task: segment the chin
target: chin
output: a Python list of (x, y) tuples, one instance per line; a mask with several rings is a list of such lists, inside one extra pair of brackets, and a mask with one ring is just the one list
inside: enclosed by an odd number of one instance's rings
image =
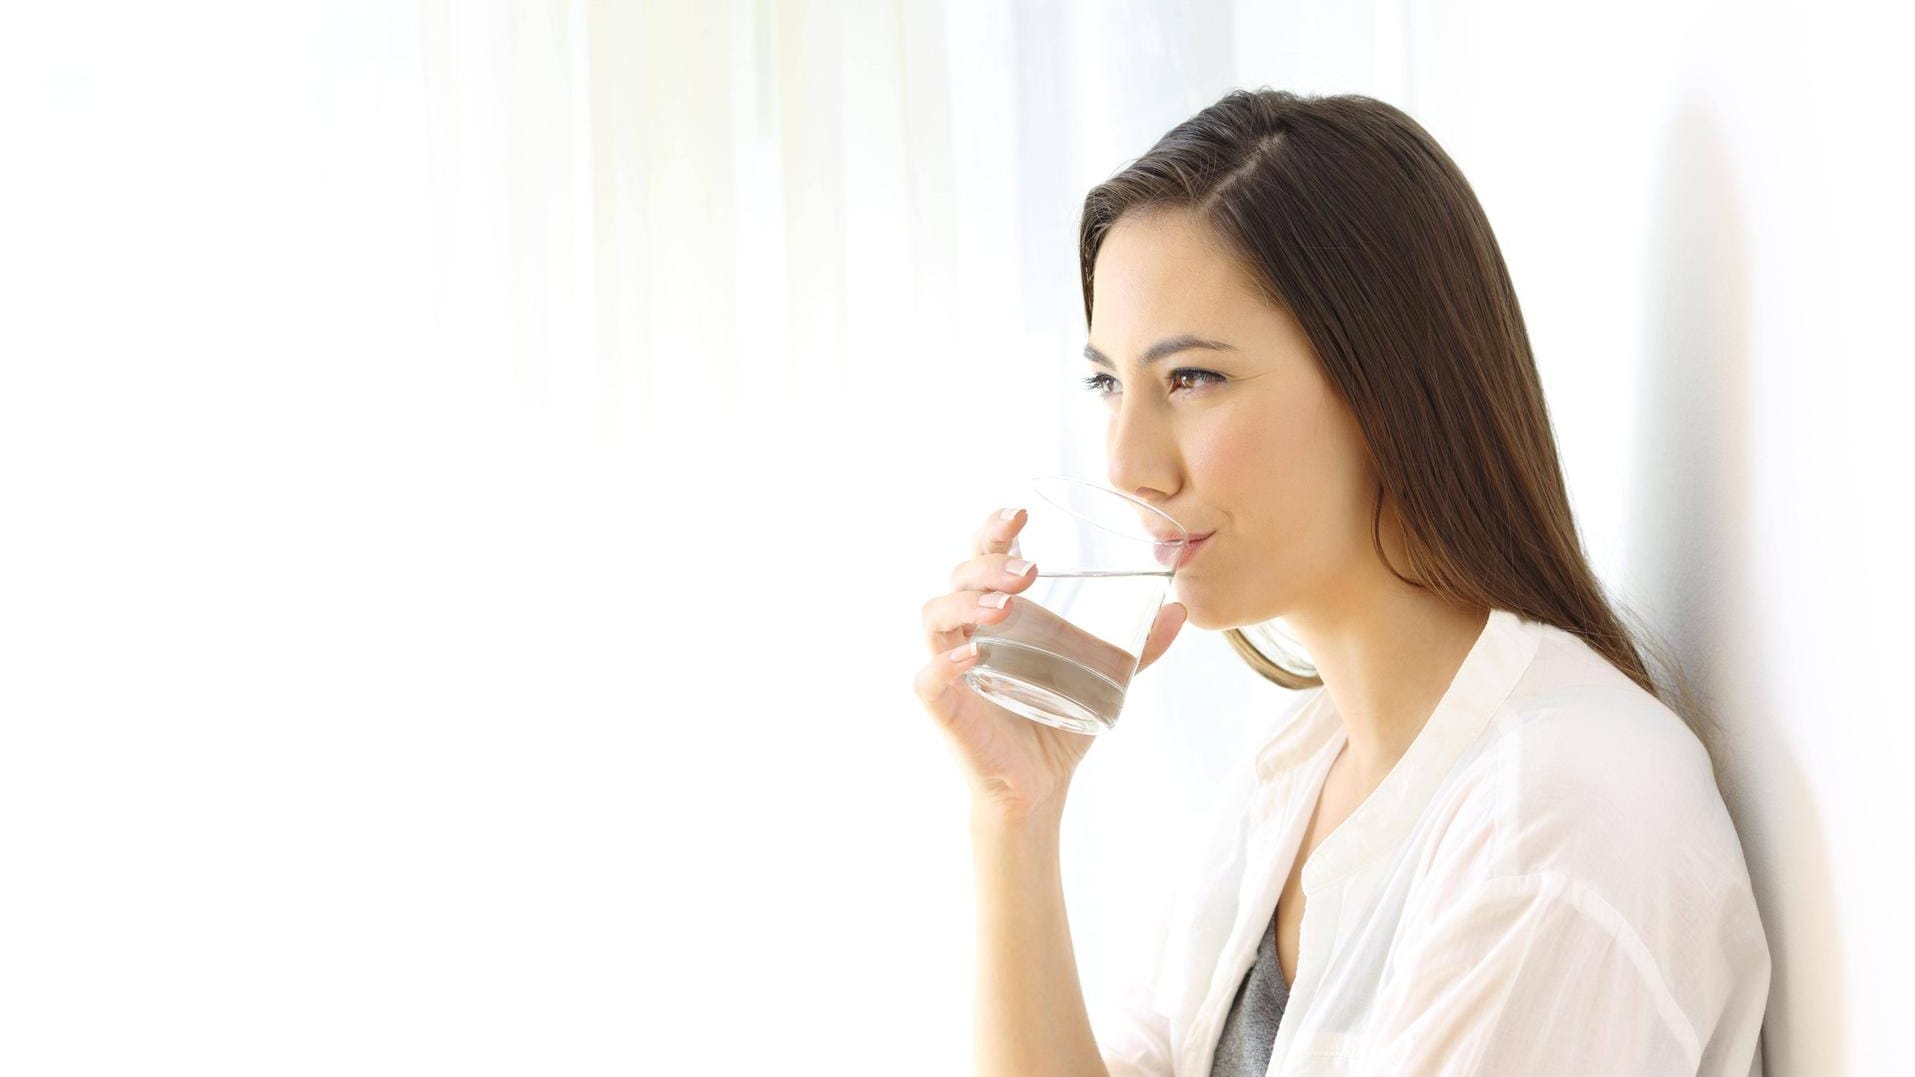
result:
[(1219, 624), (1216, 620), (1213, 612), (1203, 605), (1179, 598), (1175, 599), (1186, 607), (1187, 613), (1183, 628), (1188, 629), (1213, 630), (1220, 627), (1227, 628), (1230, 624)]
[(1206, 601), (1202, 592), (1193, 595), (1173, 594), (1169, 598), (1183, 604), (1187, 611), (1184, 628), (1218, 631), (1256, 626), (1270, 620), (1273, 615), (1260, 612), (1271, 604), (1260, 602), (1247, 603), (1234, 601), (1222, 606), (1213, 601)]

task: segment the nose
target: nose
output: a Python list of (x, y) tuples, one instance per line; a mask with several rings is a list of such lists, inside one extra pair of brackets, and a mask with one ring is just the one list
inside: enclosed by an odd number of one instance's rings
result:
[(1108, 480), (1113, 489), (1132, 495), (1155, 507), (1172, 497), (1180, 484), (1181, 456), (1170, 421), (1145, 400), (1136, 405), (1121, 401), (1112, 415), (1107, 433)]

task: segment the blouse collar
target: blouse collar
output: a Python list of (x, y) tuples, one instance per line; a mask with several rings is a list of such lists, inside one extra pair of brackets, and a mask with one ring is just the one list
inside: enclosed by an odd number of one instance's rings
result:
[[(1363, 866), (1375, 855), (1396, 846), (1421, 813), (1441, 781), (1466, 748), (1484, 730), (1531, 661), (1540, 643), (1540, 625), (1507, 610), (1493, 608), (1482, 630), (1426, 724), (1379, 786), (1313, 851), (1304, 868), (1302, 883), (1306, 895), (1337, 881)], [(1260, 782), (1270, 782), (1343, 743), (1347, 736), (1328, 692), (1318, 687), (1313, 698), (1257, 752), (1256, 769)]]

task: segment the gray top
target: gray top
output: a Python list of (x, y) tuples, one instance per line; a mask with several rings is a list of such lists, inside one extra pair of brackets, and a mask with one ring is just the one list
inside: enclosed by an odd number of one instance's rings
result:
[(1289, 991), (1277, 958), (1275, 943), (1275, 918), (1274, 911), (1270, 925), (1263, 933), (1255, 961), (1240, 986), (1220, 1036), (1213, 1058), (1211, 1077), (1264, 1077), (1268, 1068), (1276, 1036)]

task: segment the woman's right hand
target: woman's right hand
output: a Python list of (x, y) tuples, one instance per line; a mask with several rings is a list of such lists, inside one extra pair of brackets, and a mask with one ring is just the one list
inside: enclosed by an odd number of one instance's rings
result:
[[(933, 658), (915, 677), (914, 688), (923, 705), (948, 736), (973, 793), (974, 805), (1019, 819), (1041, 808), (1061, 809), (1071, 777), (1096, 737), (1048, 726), (1001, 707), (976, 693), (961, 676), (977, 662), (976, 655), (952, 654), (964, 647), (979, 624), (999, 624), (1011, 617), (1018, 595), (1036, 580), (1036, 568), (1020, 574), (1006, 566), (1015, 559), (1012, 545), (1027, 516), (1021, 509), (1009, 520), (994, 512), (973, 536), (973, 555), (953, 569), (950, 592), (932, 598), (923, 605), (923, 624)], [(1160, 609), (1138, 663), (1139, 671), (1153, 663), (1170, 646), (1187, 614), (1181, 603), (1170, 602)], [(985, 597), (1005, 600), (1004, 609), (979, 603)]]

